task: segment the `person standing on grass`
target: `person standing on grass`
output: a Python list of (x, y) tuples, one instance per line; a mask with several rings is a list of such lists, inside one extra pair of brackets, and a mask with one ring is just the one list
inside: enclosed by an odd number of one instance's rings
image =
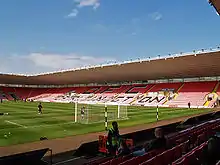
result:
[(188, 107), (190, 110), (191, 106), (191, 103), (189, 101), (188, 103)]
[(85, 113), (85, 108), (84, 105), (81, 109), (81, 117), (83, 121)]
[(42, 108), (43, 108), (41, 104), (42, 103), (39, 103), (38, 108), (39, 114), (42, 114)]

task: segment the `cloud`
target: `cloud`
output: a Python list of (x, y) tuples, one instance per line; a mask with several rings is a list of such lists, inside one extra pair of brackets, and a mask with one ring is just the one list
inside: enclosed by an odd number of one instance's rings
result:
[(79, 12), (79, 10), (77, 10), (84, 7), (92, 7), (94, 11), (95, 10), (100, 6), (100, 0), (74, 0), (75, 5), (76, 3), (76, 8), (78, 8), (78, 9), (73, 9), (71, 13), (68, 15), (66, 16), (69, 18), (73, 18), (77, 16)]
[(77, 16), (79, 12), (77, 9), (73, 9), (71, 12), (72, 13), (70, 13), (65, 17), (69, 18), (73, 18)]
[(151, 18), (152, 19), (155, 21), (161, 20), (163, 16), (162, 14), (158, 12), (153, 12), (155, 13), (152, 13), (149, 15)]
[(75, 0), (75, 3), (77, 3), (77, 7), (81, 8), (84, 7), (89, 6), (93, 7), (94, 11), (95, 10), (100, 6), (100, 0)]
[(94, 65), (106, 63), (111, 61), (115, 61), (115, 59), (107, 57), (103, 57), (87, 56), (75, 54), (54, 54), (34, 53), (30, 53), (32, 54), (24, 55), (16, 55), (16, 54), (8, 56), (2, 60), (0, 62), (0, 71), (3, 73), (16, 73), (29, 74), (46, 72), (57, 71), (65, 69), (71, 69), (81, 67)]

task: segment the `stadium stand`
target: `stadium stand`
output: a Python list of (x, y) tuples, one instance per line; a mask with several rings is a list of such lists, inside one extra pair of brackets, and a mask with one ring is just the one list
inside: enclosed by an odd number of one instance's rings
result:
[[(123, 104), (128, 105), (158, 106), (171, 107), (188, 107), (188, 103), (190, 102), (192, 108), (199, 108), (212, 107), (217, 99), (217, 94), (220, 95), (219, 82), (214, 81), (212, 82), (197, 82), (175, 83), (167, 83), (142, 85), (140, 84), (133, 85), (111, 86), (74, 87), (70, 88), (22, 88), (0, 87), (1, 97), (8, 100), (21, 99), (27, 99), (36, 101), (55, 102), (70, 102), (93, 103)], [(207, 102), (207, 95), (214, 92), (215, 94), (211, 100)]]
[(141, 94), (145, 93), (153, 87), (155, 85), (149, 84), (147, 85), (132, 85), (132, 86), (126, 93), (134, 94), (141, 93)]
[(181, 164), (182, 165), (201, 165), (204, 161), (204, 151), (206, 148), (208, 143), (208, 139), (214, 135), (218, 131), (220, 127), (220, 122), (219, 118), (214, 120), (208, 121), (198, 125), (189, 128), (178, 132), (172, 135), (167, 135), (168, 143), (170, 147), (166, 150), (154, 150), (145, 154), (142, 156), (133, 157), (132, 154), (126, 156), (115, 158), (107, 158), (109, 159), (104, 158), (100, 159), (87, 163), (87, 165), (93, 165), (97, 164), (106, 165), (144, 165), (169, 165), (167, 164), (177, 165)]
[(151, 92), (156, 92), (166, 90), (172, 90), (177, 91), (178, 87), (179, 89), (182, 84), (183, 83), (181, 83), (163, 83), (159, 84), (156, 84), (153, 88), (148, 91)]
[(167, 104), (172, 107), (172, 106), (177, 107), (188, 107), (187, 103), (188, 104), (190, 102), (192, 106), (190, 107), (194, 108), (203, 107), (206, 101), (205, 96), (213, 91), (218, 82), (190, 82), (188, 83), (184, 83), (183, 87), (179, 90), (176, 99), (170, 100)]
[[(219, 51), (213, 51), (209, 52), (202, 50), (202, 52), (187, 54), (180, 54), (172, 57), (158, 58), (148, 60), (138, 61), (88, 68), (28, 76), (8, 75), (1, 74), (0, 98), (7, 100), (19, 100), (19, 99), (32, 101), (58, 102), (62, 102), (66, 103), (75, 102), (93, 104), (100, 103), (130, 105), (172, 107), (189, 107), (186, 105), (190, 102), (192, 108), (212, 108), (220, 94), (219, 77), (220, 74), (219, 63), (220, 58)], [(148, 164), (164, 165), (171, 164), (175, 165), (179, 164), (183, 164), (187, 165), (201, 163), (203, 160), (201, 154), (208, 144), (207, 141), (214, 133), (220, 129), (220, 120), (213, 117), (213, 120), (202, 123), (197, 123), (199, 116), (193, 118), (192, 124), (187, 125), (187, 129), (179, 127), (177, 130), (176, 125), (174, 131), (167, 135), (168, 142), (169, 146), (167, 150), (154, 150), (147, 153), (142, 156), (134, 157), (131, 155), (115, 158), (107, 157), (88, 162), (87, 164), (119, 165), (134, 165), (139, 164), (144, 165)], [(152, 132), (145, 134), (139, 134), (141, 131), (131, 133), (128, 137), (136, 142), (147, 142), (151, 136)], [(99, 143), (94, 142), (94, 146)], [(92, 76), (95, 72), (96, 76)], [(146, 136), (138, 136), (140, 135), (148, 135)], [(93, 149), (93, 146), (88, 149)]]

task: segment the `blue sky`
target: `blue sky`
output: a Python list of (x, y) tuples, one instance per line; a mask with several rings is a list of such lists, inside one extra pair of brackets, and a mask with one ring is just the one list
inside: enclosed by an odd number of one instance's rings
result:
[(7, 73), (35, 73), (72, 68), (93, 64), (105, 63), (109, 61), (121, 61), (131, 59), (143, 58), (151, 56), (164, 55), (171, 53), (186, 52), (196, 49), (215, 47), (220, 44), (219, 40), (220, 36), (219, 30), (220, 24), (220, 17), (216, 15), (215, 10), (208, 4), (207, 0), (105, 0), (21, 0), (17, 1), (13, 0), (1, 0), (0, 11), (0, 55), (1, 59), (0, 64), (0, 72)]

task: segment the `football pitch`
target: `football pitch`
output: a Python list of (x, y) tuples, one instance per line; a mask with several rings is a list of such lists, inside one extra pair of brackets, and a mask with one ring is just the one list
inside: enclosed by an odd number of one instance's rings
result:
[[(80, 124), (74, 122), (74, 104), (54, 103), (42, 103), (43, 107), (43, 114), (38, 114), (38, 102), (3, 102), (0, 106), (0, 113), (8, 113), (8, 115), (0, 116), (0, 146), (5, 146), (24, 143), (28, 142), (39, 141), (40, 137), (46, 137), (49, 139), (59, 138), (64, 137), (103, 131), (105, 130), (104, 123), (104, 106), (99, 106), (99, 109), (91, 108), (91, 110), (103, 112), (103, 122), (99, 123), (89, 124)], [(127, 110), (128, 120), (122, 120), (118, 121), (120, 129), (121, 128), (156, 122), (156, 108), (143, 107), (127, 106)], [(163, 108), (159, 108), (159, 120), (162, 120), (191, 115), (208, 112), (212, 110), (208, 109), (187, 109)], [(110, 122), (109, 125), (110, 128)]]

